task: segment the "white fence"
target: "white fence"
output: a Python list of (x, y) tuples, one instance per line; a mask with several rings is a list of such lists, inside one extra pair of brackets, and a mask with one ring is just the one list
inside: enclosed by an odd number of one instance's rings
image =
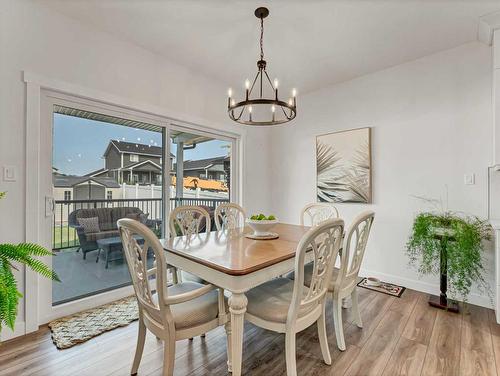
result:
[[(154, 185), (128, 185), (123, 182), (121, 189), (121, 199), (158, 198), (162, 198), (162, 186)], [(197, 198), (228, 199), (228, 193), (224, 192), (219, 192), (205, 191), (198, 188), (196, 190), (184, 189), (183, 193), (183, 197), (188, 198)], [(176, 198), (175, 187), (171, 186), (169, 198)]]

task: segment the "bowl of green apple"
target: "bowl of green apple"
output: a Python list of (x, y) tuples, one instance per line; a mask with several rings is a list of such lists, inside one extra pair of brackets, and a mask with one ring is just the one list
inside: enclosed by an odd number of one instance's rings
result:
[(279, 223), (278, 219), (273, 215), (266, 216), (263, 214), (259, 214), (257, 215), (253, 215), (249, 218), (247, 218), (246, 223), (251, 227), (254, 232), (253, 235), (256, 236), (266, 236), (271, 234), (270, 230), (277, 224)]

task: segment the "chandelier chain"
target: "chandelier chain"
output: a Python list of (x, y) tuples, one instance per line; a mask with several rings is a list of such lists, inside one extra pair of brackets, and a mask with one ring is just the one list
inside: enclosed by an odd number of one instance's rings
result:
[(263, 18), (261, 18), (261, 27), (260, 44), (260, 58), (262, 61), (264, 57), (263, 46), (263, 37), (264, 29), (263, 22)]

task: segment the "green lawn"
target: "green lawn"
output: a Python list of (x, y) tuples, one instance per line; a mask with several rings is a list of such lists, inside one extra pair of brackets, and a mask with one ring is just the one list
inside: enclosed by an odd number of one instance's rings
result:
[(54, 240), (53, 241), (53, 249), (61, 248), (78, 246), (79, 242), (78, 243), (78, 238), (76, 232), (73, 228), (67, 226), (66, 224), (62, 226), (56, 226), (53, 231)]

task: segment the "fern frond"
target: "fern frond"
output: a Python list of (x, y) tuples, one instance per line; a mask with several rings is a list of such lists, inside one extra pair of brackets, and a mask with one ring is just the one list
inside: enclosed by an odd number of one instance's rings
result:
[(28, 255), (37, 256), (52, 256), (53, 254), (54, 253), (41, 246), (37, 244), (31, 243), (21, 243), (17, 245), (18, 249)]
[(4, 259), (0, 259), (0, 332), (3, 325), (6, 325), (13, 330), (17, 313), (17, 309), (19, 298), (22, 296), (17, 289), (17, 284), (14, 276), (8, 262)]

